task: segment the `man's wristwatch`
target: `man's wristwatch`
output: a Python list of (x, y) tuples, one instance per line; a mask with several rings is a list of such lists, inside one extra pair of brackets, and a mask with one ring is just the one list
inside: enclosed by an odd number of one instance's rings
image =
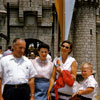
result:
[(34, 96), (34, 94), (30, 94), (30, 96)]

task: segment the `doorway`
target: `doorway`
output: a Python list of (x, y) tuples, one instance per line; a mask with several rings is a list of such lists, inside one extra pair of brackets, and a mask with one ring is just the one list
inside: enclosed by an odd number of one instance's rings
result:
[(38, 54), (37, 50), (38, 46), (42, 43), (45, 43), (37, 39), (29, 38), (24, 40), (26, 41), (26, 47), (25, 54), (26, 56), (30, 56), (28, 55), (35, 53), (33, 54), (38, 55), (37, 52)]

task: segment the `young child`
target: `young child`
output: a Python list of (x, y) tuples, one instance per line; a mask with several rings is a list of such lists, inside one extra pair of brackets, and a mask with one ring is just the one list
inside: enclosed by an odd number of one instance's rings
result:
[(87, 63), (82, 64), (81, 70), (82, 72), (82, 76), (84, 79), (80, 87), (78, 92), (75, 94), (74, 93), (72, 97), (74, 97), (76, 95), (82, 100), (92, 100), (93, 96), (96, 91), (97, 86), (98, 86), (96, 81), (93, 75), (92, 74), (93, 68), (92, 70), (92, 65), (91, 64), (87, 62)]

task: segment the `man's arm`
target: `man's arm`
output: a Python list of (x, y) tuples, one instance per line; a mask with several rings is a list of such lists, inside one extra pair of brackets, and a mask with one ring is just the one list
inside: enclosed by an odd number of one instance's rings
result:
[(2, 79), (0, 77), (0, 100), (4, 100), (2, 96)]
[(30, 93), (31, 97), (30, 100), (35, 100), (34, 97), (35, 90), (34, 85), (34, 78), (30, 78), (32, 79), (29, 79), (29, 84), (31, 95)]

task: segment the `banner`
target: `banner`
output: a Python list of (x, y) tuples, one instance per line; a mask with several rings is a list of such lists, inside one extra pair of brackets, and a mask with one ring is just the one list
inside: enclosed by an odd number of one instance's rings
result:
[(63, 40), (63, 0), (55, 0), (55, 4), (58, 17), (58, 19), (60, 26), (61, 39), (62, 42)]
[(69, 33), (72, 19), (73, 12), (74, 10), (75, 0), (65, 0), (65, 37), (64, 35), (65, 38), (63, 39), (68, 40)]

